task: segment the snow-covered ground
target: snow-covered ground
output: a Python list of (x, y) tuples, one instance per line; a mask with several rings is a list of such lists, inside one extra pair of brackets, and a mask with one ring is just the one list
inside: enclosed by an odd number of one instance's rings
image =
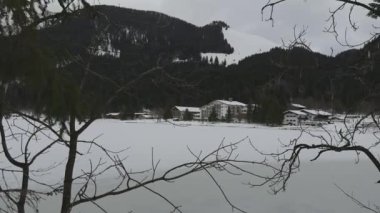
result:
[[(281, 150), (281, 143), (286, 143), (300, 135), (300, 129), (296, 127), (270, 127), (252, 124), (210, 124), (199, 122), (178, 122), (174, 123), (150, 121), (122, 121), (110, 119), (98, 120), (85, 131), (81, 139), (89, 140), (94, 139), (103, 146), (113, 150), (128, 149), (121, 155), (127, 157), (125, 164), (128, 170), (136, 171), (152, 168), (151, 153), (154, 149), (154, 159), (160, 161), (158, 170), (163, 171), (172, 166), (185, 162), (195, 160), (188, 149), (196, 153), (202, 152), (207, 153), (217, 148), (221, 142), (232, 143), (244, 139), (238, 150), (240, 159), (263, 159), (247, 144), (250, 139), (255, 147), (264, 152), (275, 152)], [(291, 213), (316, 212), (356, 213), (365, 211), (356, 206), (351, 200), (343, 195), (333, 184), (337, 184), (348, 192), (354, 192), (356, 197), (365, 203), (369, 202), (380, 204), (380, 198), (379, 184), (374, 184), (380, 179), (374, 167), (363, 157), (359, 164), (355, 164), (356, 157), (351, 153), (343, 153), (325, 154), (316, 162), (307, 162), (315, 156), (315, 152), (306, 152), (301, 156), (305, 163), (299, 172), (291, 180), (287, 191), (275, 196), (268, 193), (268, 188), (251, 188), (245, 185), (249, 180), (247, 176), (231, 176), (224, 173), (219, 173), (215, 176), (222, 185), (234, 203), (249, 212), (268, 213), (272, 212)], [(226, 203), (215, 185), (205, 173), (198, 173), (170, 184), (164, 183), (152, 186), (176, 203), (181, 205), (183, 212), (231, 212), (231, 208)], [(100, 202), (102, 206), (112, 212), (170, 212), (171, 208), (161, 199), (144, 190), (139, 190), (132, 193), (106, 199)], [(66, 147), (58, 146), (36, 162), (34, 169), (44, 168), (54, 163), (64, 162), (66, 158)], [(90, 168), (89, 158), (95, 161), (106, 157), (93, 148), (88, 155), (79, 156), (76, 165), (76, 173)], [(58, 212), (59, 206), (59, 198), (53, 197), (46, 201), (42, 201), (40, 207), (42, 212)], [(63, 164), (41, 178), (47, 182), (54, 182), (62, 180)], [(369, 131), (358, 136), (357, 141), (362, 144), (369, 144), (376, 141), (376, 133)], [(84, 205), (74, 209), (74, 212), (102, 212), (94, 207)], [(110, 176), (106, 176), (101, 180), (105, 188), (115, 180)], [(311, 133), (319, 135), (326, 135), (325, 131), (316, 127), (310, 127)], [(317, 138), (306, 136), (302, 139), (306, 142), (318, 142)], [(6, 165), (4, 157), (0, 154), (0, 168)], [(331, 125), (324, 127), (330, 131), (335, 131), (335, 125)], [(89, 147), (81, 146), (80, 152), (87, 153)], [(379, 148), (375, 148), (374, 153), (380, 153)]]

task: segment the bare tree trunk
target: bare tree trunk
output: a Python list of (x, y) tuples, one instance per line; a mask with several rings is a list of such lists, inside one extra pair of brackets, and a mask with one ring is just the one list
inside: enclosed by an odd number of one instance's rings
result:
[(22, 169), (23, 178), (22, 179), (22, 184), (19, 201), (18, 201), (17, 205), (18, 213), (25, 213), (25, 205), (28, 193), (29, 175), (29, 165), (25, 165)]
[(8, 161), (13, 165), (17, 167), (22, 169), (22, 183), (19, 200), (18, 201), (14, 200), (14, 203), (17, 207), (17, 212), (20, 213), (25, 213), (25, 206), (26, 200), (28, 193), (29, 173), (29, 164), (25, 163), (18, 162), (15, 158), (12, 157), (9, 151), (6, 139), (4, 127), (2, 123), (4, 118), (4, 117), (1, 113), (0, 116), (0, 125), (1, 145), (4, 153)]
[(73, 178), (73, 172), (75, 164), (77, 147), (77, 143), (78, 135), (76, 131), (75, 130), (75, 116), (71, 115), (69, 120), (70, 126), (70, 138), (69, 151), (68, 158), (65, 170), (65, 172), (63, 190), (63, 195), (62, 202), (61, 213), (70, 213), (72, 208), (71, 203), (72, 190)]

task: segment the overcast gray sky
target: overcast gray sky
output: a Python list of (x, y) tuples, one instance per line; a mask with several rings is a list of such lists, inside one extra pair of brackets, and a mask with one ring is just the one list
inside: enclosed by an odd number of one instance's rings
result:
[[(237, 45), (242, 47), (246, 46), (251, 48), (256, 45), (260, 45), (264, 40), (275, 45), (282, 45), (281, 39), (288, 40), (292, 39), (293, 31), (293, 26), (297, 25), (300, 30), (303, 26), (308, 28), (306, 38), (311, 44), (312, 49), (326, 54), (330, 54), (333, 47), (335, 54), (345, 49), (336, 42), (333, 35), (323, 32), (324, 28), (327, 27), (326, 19), (329, 17), (329, 9), (334, 9), (339, 4), (334, 0), (290, 0), (276, 7), (274, 13), (275, 21), (274, 26), (269, 22), (262, 21), (260, 10), (267, 0), (93, 0), (92, 3), (113, 5), (144, 10), (151, 10), (161, 12), (184, 20), (199, 26), (207, 24), (214, 20), (222, 20), (231, 26), (232, 30), (248, 36), (243, 42), (250, 43)], [(353, 32), (348, 27), (348, 39), (353, 43), (358, 43), (367, 39), (374, 30), (372, 24), (380, 23), (366, 16), (366, 11), (358, 8), (353, 13), (354, 21), (359, 25), (359, 30)], [(338, 25), (341, 35), (340, 39), (344, 39), (345, 30), (348, 26), (348, 9), (341, 13), (338, 20)], [(251, 52), (253, 53), (266, 50), (259, 48), (253, 48)], [(246, 52), (251, 50), (243, 50)]]

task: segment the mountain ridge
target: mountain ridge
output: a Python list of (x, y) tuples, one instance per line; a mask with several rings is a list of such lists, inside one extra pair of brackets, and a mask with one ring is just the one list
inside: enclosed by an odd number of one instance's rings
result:
[[(52, 52), (60, 70), (65, 70), (72, 83), (79, 85), (82, 78), (83, 60), (87, 63), (92, 72), (109, 80), (111, 82), (103, 82), (93, 75), (84, 89), (94, 97), (105, 100), (112, 95), (114, 85), (123, 85), (135, 79), (140, 80), (128, 89), (128, 93), (115, 99), (108, 111), (123, 111), (134, 112), (142, 107), (159, 108), (167, 108), (174, 105), (202, 105), (214, 99), (229, 98), (246, 102), (263, 102), (270, 98), (274, 99), (276, 104), (283, 106), (293, 100), (310, 106), (345, 111), (355, 106), (370, 93), (377, 92), (380, 75), (380, 52), (379, 37), (358, 50), (345, 51), (333, 57), (298, 47), (290, 49), (275, 47), (266, 52), (258, 53), (247, 57), (235, 64), (227, 66), (220, 59), (202, 57), (201, 52), (214, 52), (233, 53), (233, 48), (224, 37), (223, 30), (229, 28), (226, 23), (218, 21), (199, 27), (175, 18), (160, 13), (118, 8), (113, 6), (98, 6), (94, 8), (103, 14), (94, 22), (91, 13), (84, 12), (78, 16), (70, 18), (59, 24), (39, 31), (38, 36), (40, 44)], [(158, 71), (140, 75), (158, 66)], [(373, 105), (374, 99), (365, 100), (371, 102), (368, 106)]]

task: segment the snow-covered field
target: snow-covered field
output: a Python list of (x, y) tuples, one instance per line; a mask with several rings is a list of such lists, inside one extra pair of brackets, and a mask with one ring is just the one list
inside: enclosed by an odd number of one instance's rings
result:
[[(125, 162), (127, 169), (134, 171), (152, 168), (152, 148), (154, 152), (154, 160), (160, 160), (158, 170), (162, 171), (172, 166), (189, 161), (194, 161), (194, 157), (189, 151), (207, 153), (217, 148), (222, 141), (226, 144), (244, 140), (238, 149), (240, 159), (262, 159), (262, 157), (250, 147), (248, 141), (251, 140), (255, 147), (264, 152), (276, 152), (282, 149), (280, 143), (286, 143), (299, 136), (300, 130), (296, 127), (270, 127), (247, 124), (210, 124), (193, 122), (187, 123), (173, 123), (149, 121), (123, 121), (107, 119), (97, 121), (84, 132), (82, 139), (90, 140), (95, 138), (102, 146), (115, 150), (128, 149), (120, 155), (128, 158)], [(366, 212), (341, 193), (334, 184), (338, 185), (365, 203), (369, 202), (380, 205), (380, 184), (375, 184), (380, 178), (374, 167), (363, 157), (359, 164), (355, 164), (356, 157), (351, 153), (344, 153), (324, 154), (317, 163), (307, 161), (315, 156), (315, 152), (305, 152), (302, 156), (304, 163), (299, 173), (295, 174), (291, 180), (286, 192), (275, 195), (270, 194), (267, 187), (259, 188), (251, 188), (244, 184), (250, 181), (247, 176), (232, 176), (219, 172), (215, 176), (222, 185), (233, 203), (248, 212), (269, 213), (301, 213), (308, 212), (312, 213), (323, 212), (349, 213)], [(191, 175), (173, 183), (161, 183), (153, 187), (181, 206), (183, 212), (231, 212), (231, 208), (225, 201), (215, 185), (205, 173), (199, 173)], [(145, 190), (139, 190), (131, 193), (105, 199), (99, 203), (110, 212), (169, 212), (173, 209), (160, 198)], [(54, 163), (64, 162), (66, 157), (66, 148), (58, 146), (35, 163), (34, 169), (44, 168)], [(95, 149), (91, 149), (90, 154), (77, 157), (76, 173), (89, 168), (89, 158), (95, 161), (106, 157)], [(53, 197), (40, 203), (40, 212), (59, 212), (59, 198)], [(41, 178), (48, 183), (62, 180), (63, 164)], [(357, 137), (358, 143), (367, 144), (377, 141), (374, 132), (369, 131)], [(84, 205), (75, 208), (73, 212), (102, 212), (93, 206)], [(105, 188), (115, 180), (109, 176), (104, 176), (100, 180)], [(313, 134), (326, 135), (325, 131), (315, 127), (309, 128)], [(306, 136), (302, 139), (306, 142), (318, 142), (317, 138)], [(5, 159), (1, 154), (0, 161), (0, 167), (5, 167)], [(325, 127), (331, 131), (336, 130), (334, 124)], [(88, 147), (82, 146), (80, 152), (87, 153)], [(380, 153), (380, 149), (375, 148), (374, 153)]]

